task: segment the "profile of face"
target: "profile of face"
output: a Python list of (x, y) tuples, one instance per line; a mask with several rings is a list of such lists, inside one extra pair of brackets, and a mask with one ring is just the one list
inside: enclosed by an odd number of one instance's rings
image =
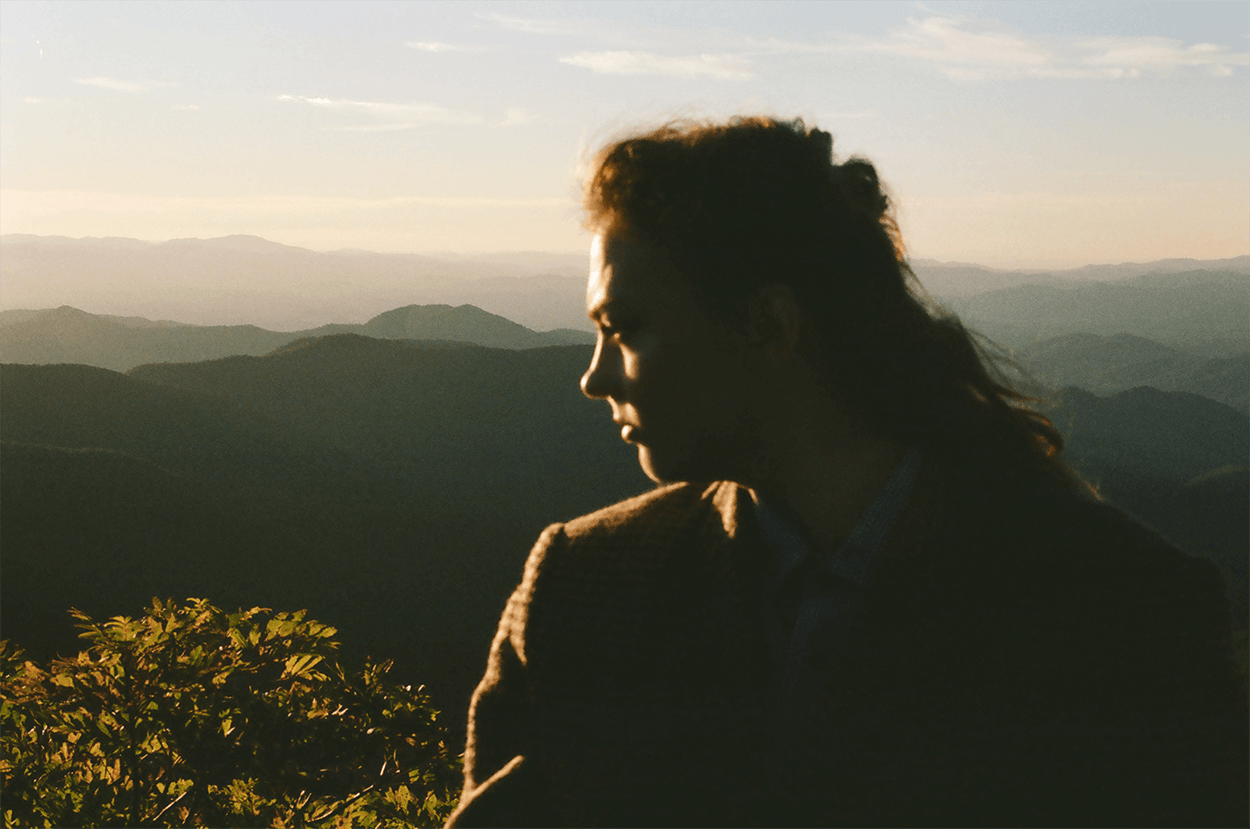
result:
[(751, 396), (755, 386), (752, 377), (758, 362), (745, 334), (727, 321), (711, 318), (705, 311), (694, 289), (658, 248), (643, 242), (600, 234), (592, 242), (586, 309), (599, 330), (594, 355), (581, 381), (582, 391), (590, 398), (607, 400), (624, 441), (637, 446), (642, 470), (655, 482), (733, 480), (752, 444)]

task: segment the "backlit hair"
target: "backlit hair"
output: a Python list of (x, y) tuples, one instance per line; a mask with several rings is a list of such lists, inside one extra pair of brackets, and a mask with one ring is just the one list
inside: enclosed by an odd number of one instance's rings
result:
[(791, 287), (804, 309), (812, 355), (841, 401), (881, 434), (930, 451), (983, 462), (1010, 476), (1025, 466), (1071, 485), (1078, 479), (1058, 458), (1064, 439), (1050, 421), (1029, 406), (1036, 401), (1006, 385), (984, 343), (926, 295), (906, 262), (903, 240), (873, 163), (857, 156), (838, 162), (830, 133), (809, 127), (800, 119), (784, 121), (766, 117), (739, 117), (723, 123), (675, 123), (607, 145), (595, 158), (583, 189), (588, 228), (596, 232), (628, 237), (658, 246), (694, 285), (712, 310), (731, 314), (762, 285), (780, 283)]

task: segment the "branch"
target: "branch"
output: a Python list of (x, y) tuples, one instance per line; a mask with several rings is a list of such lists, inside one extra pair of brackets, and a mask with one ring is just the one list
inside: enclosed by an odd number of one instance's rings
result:
[(190, 787), (168, 804), (152, 817), (145, 819), (144, 823), (154, 823), (160, 819), (170, 809), (191, 793), (192, 789)]
[(350, 805), (374, 789), (376, 785), (371, 785), (347, 799), (333, 806), (323, 813), (311, 819), (314, 822), (318, 822), (323, 820), (338, 811)]

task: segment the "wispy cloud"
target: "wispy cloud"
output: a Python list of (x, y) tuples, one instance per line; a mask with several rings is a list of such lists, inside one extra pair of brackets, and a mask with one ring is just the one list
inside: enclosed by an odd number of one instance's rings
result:
[(819, 123), (834, 122), (848, 120), (859, 120), (873, 118), (877, 117), (877, 113), (869, 111), (858, 111), (854, 112), (827, 112), (819, 114), (817, 119)]
[(1131, 72), (1135, 70), (1165, 70), (1183, 66), (1202, 66), (1221, 76), (1231, 75), (1235, 66), (1250, 66), (1250, 53), (1233, 53), (1227, 47), (1214, 44), (1202, 43), (1185, 46), (1182, 41), (1163, 37), (1098, 37), (1083, 39), (1076, 47), (1089, 53), (1083, 61), (1086, 65), (1118, 72)]
[(1020, 78), (1112, 79), (1141, 77), (1149, 73), (1160, 74), (1182, 67), (1202, 67), (1215, 76), (1232, 74), (1233, 67), (1250, 65), (1250, 54), (1211, 44), (1187, 45), (1179, 40), (1162, 37), (1088, 37), (1036, 35), (1015, 30), (995, 21), (975, 21), (950, 17), (932, 16), (923, 19), (909, 18), (904, 26), (880, 37), (842, 36), (825, 41), (800, 42), (771, 39), (754, 41), (757, 49), (765, 53), (817, 53), (890, 55), (930, 63), (948, 77), (968, 81)]
[(568, 36), (583, 36), (593, 32), (584, 24), (567, 20), (526, 18), (494, 13), (477, 13), (477, 17), (507, 29), (530, 34)]
[(625, 51), (603, 51), (599, 52), (581, 52), (569, 57), (560, 58), (560, 62), (589, 69), (599, 74), (642, 75), (663, 75), (679, 77), (709, 77), (721, 79), (732, 79), (749, 77), (753, 71), (753, 65), (744, 58), (734, 55), (716, 55), (706, 54), (686, 56), (668, 56), (647, 52)]
[(395, 123), (365, 124), (356, 124), (325, 128), (330, 131), (353, 132), (384, 132), (399, 131), (413, 129), (423, 126), (423, 124), (408, 122), (399, 122)]
[(169, 82), (143, 81), (139, 82), (122, 80), (114, 78), (97, 76), (97, 77), (70, 79), (75, 83), (134, 94), (144, 92), (154, 88), (163, 88), (176, 87), (180, 84)]
[[(442, 121), (438, 123), (461, 123), (503, 128), (527, 126), (542, 121), (541, 115), (517, 106), (506, 110), (502, 118), (498, 121), (488, 120), (479, 116), (465, 113), (464, 116), (473, 120), (457, 121)], [(328, 128), (334, 131), (353, 132), (387, 132), (420, 128), (432, 122), (428, 121), (423, 122), (401, 121), (364, 124), (354, 124)]]
[(287, 102), (299, 101), (325, 110), (363, 114), (382, 120), (389, 123), (343, 127), (348, 130), (359, 131), (370, 131), (403, 129), (432, 124), (474, 125), (483, 123), (484, 119), (475, 113), (449, 109), (438, 105), (360, 101), (288, 95), (279, 95), (276, 100)]
[(53, 215), (68, 211), (89, 211), (110, 214), (141, 213), (167, 213), (175, 211), (198, 211), (251, 214), (288, 214), (381, 211), (410, 206), (425, 206), (459, 209), (491, 208), (518, 209), (566, 207), (575, 204), (573, 199), (565, 197), (521, 197), (511, 198), (464, 196), (436, 196), (418, 195), (372, 198), (285, 195), (232, 197), (200, 197), (168, 196), (92, 191), (57, 190), (39, 191), (6, 189), (0, 192), (0, 202), (11, 216), (24, 218)]
[(413, 41), (406, 43), (407, 47), (421, 51), (437, 53), (442, 52), (450, 52), (473, 53), (487, 51), (494, 47), (478, 44), (456, 44), (433, 41)]
[(990, 28), (975, 30), (960, 26), (958, 22), (947, 18), (931, 17), (923, 20), (908, 19), (908, 26), (883, 39), (866, 43), (866, 50), (912, 58), (937, 64), (947, 74), (962, 76), (972, 73), (1016, 73), (1033, 74), (1046, 69), (1052, 63), (1052, 53), (1042, 45), (1012, 32)]
[(542, 120), (539, 114), (520, 107), (507, 108), (503, 121), (498, 125), (504, 127), (525, 126), (536, 123)]

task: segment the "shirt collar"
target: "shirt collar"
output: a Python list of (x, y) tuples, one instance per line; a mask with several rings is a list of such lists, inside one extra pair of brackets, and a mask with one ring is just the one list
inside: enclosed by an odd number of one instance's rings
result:
[[(919, 451), (911, 450), (898, 465), (874, 502), (870, 505), (845, 541), (822, 566), (830, 575), (849, 581), (861, 589), (867, 589), (875, 574), (877, 552), (910, 494), (920, 459)], [(755, 512), (765, 540), (772, 553), (770, 580), (777, 585), (812, 554), (809, 546), (798, 530), (752, 490)]]

